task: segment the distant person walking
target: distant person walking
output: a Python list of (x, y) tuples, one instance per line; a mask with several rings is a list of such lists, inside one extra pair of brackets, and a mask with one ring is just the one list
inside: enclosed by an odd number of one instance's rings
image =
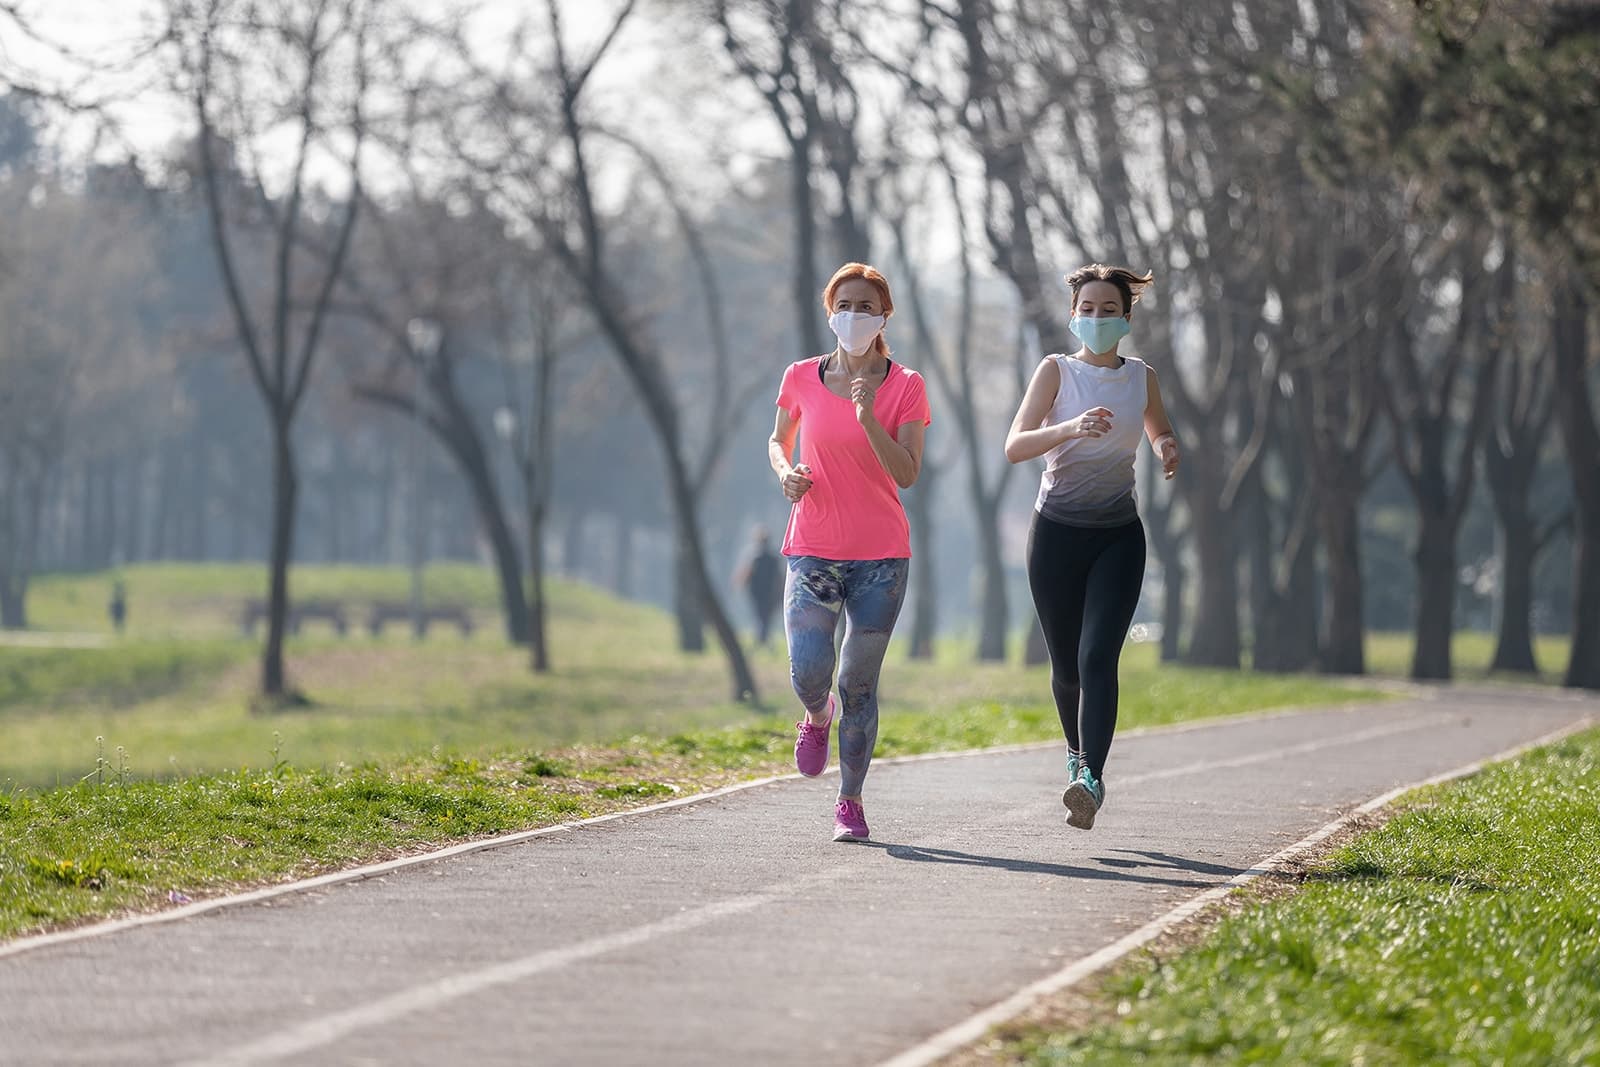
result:
[(113, 585), (108, 606), (108, 615), (115, 631), (120, 634), (124, 631), (127, 615), (127, 602), (125, 586), (121, 580), (116, 580)]
[(1029, 585), (1051, 659), (1051, 688), (1068, 746), (1066, 804), (1069, 825), (1090, 830), (1105, 799), (1104, 771), (1117, 719), (1119, 656), (1140, 595), (1146, 556), (1145, 534), (1136, 505), (1134, 464), (1141, 437), (1148, 437), (1170, 479), (1179, 467), (1179, 448), (1163, 405), (1154, 370), (1137, 358), (1120, 356), (1117, 345), (1130, 331), (1133, 306), (1153, 278), (1121, 267), (1090, 263), (1065, 277), (1072, 294), (1070, 329), (1083, 344), (1074, 354), (1047, 354), (1036, 369), (1008, 433), (1004, 450), (1011, 463), (1046, 458), (1026, 549)]
[(751, 554), (741, 566), (734, 583), (743, 587), (749, 599), (755, 624), (756, 645), (764, 649), (768, 644), (773, 616), (783, 597), (785, 568), (782, 558), (772, 549), (770, 532), (763, 525), (754, 530)]
[[(905, 595), (910, 555), (909, 525), (898, 494), (918, 479), (930, 410), (922, 377), (892, 359), (882, 331), (894, 308), (889, 286), (881, 272), (861, 263), (847, 263), (834, 274), (823, 291), (823, 305), (838, 343), (833, 352), (792, 363), (783, 374), (768, 457), (784, 495), (793, 503), (782, 550), (788, 561), (783, 613), (794, 689), (804, 708), (795, 746), (796, 767), (803, 775), (818, 776), (826, 769), (831, 724), (839, 707), (840, 788), (835, 810), (834, 841), (863, 841), (869, 837), (861, 791), (875, 745), (878, 723), (878, 684), (882, 662)], [(838, 670), (838, 705), (831, 694), (835, 664), (834, 637), (841, 610), (847, 621)], [(800, 462), (794, 462), (796, 435), (801, 434)]]

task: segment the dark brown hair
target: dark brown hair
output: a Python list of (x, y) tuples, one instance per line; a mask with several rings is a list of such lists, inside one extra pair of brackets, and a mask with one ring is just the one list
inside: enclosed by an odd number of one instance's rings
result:
[[(834, 311), (833, 300), (838, 288), (847, 281), (854, 279), (865, 280), (874, 286), (879, 293), (882, 312), (886, 319), (892, 315), (894, 307), (888, 283), (884, 275), (872, 266), (857, 262), (851, 262), (843, 265), (836, 271), (823, 290), (822, 298), (825, 311), (831, 315)], [(881, 331), (874, 340), (874, 348), (881, 355), (888, 357), (891, 351)]]
[(1090, 281), (1104, 281), (1116, 287), (1120, 293), (1123, 301), (1124, 314), (1129, 314), (1145, 288), (1153, 282), (1153, 273), (1147, 272), (1142, 276), (1128, 268), (1095, 263), (1080, 267), (1064, 277), (1072, 293), (1072, 309), (1076, 309), (1081, 288)]

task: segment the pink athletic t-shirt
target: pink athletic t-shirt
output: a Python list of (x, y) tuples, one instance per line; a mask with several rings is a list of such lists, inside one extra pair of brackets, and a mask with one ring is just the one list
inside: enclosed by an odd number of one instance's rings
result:
[[(821, 379), (822, 355), (790, 364), (783, 377), (776, 403), (800, 425), (800, 456), (796, 462), (810, 465), (813, 485), (792, 507), (782, 549), (785, 556), (811, 556), (840, 561), (910, 558), (909, 526), (896, 483), (877, 457), (864, 430), (856, 420), (853, 402), (830, 391)], [(874, 414), (893, 437), (901, 425), (919, 420), (926, 426), (932, 421), (924, 381), (920, 375), (891, 360), (888, 375), (875, 392)]]

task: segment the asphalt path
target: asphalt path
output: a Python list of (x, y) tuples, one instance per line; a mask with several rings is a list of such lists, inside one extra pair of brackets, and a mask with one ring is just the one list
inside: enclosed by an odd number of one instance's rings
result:
[(1600, 714), (1600, 701), (1557, 691), (1487, 688), (1434, 690), (1400, 702), (1219, 721), (1119, 737), (1106, 773), (1107, 802), (1092, 832), (1065, 826), (1062, 749), (1036, 747), (875, 764), (866, 787), (870, 844), (831, 842), (834, 770), (820, 780), (783, 779), (720, 795), (182, 918), (0, 954), (0, 1063), (157, 1063), (878, 1064), (895, 1057), (1232, 879), (1374, 796), (1502, 753)]

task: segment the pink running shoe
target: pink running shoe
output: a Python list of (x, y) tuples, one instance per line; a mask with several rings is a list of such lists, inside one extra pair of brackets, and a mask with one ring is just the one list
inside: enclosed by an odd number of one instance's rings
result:
[(836, 806), (834, 842), (862, 842), (869, 840), (869, 829), (865, 819), (863, 806), (860, 801), (841, 799)]
[(823, 773), (827, 764), (831, 726), (834, 717), (835, 705), (833, 697), (830, 693), (828, 705), (828, 718), (823, 724), (814, 724), (804, 719), (797, 723), (797, 737), (794, 750), (795, 764), (798, 772), (807, 777), (817, 777)]

